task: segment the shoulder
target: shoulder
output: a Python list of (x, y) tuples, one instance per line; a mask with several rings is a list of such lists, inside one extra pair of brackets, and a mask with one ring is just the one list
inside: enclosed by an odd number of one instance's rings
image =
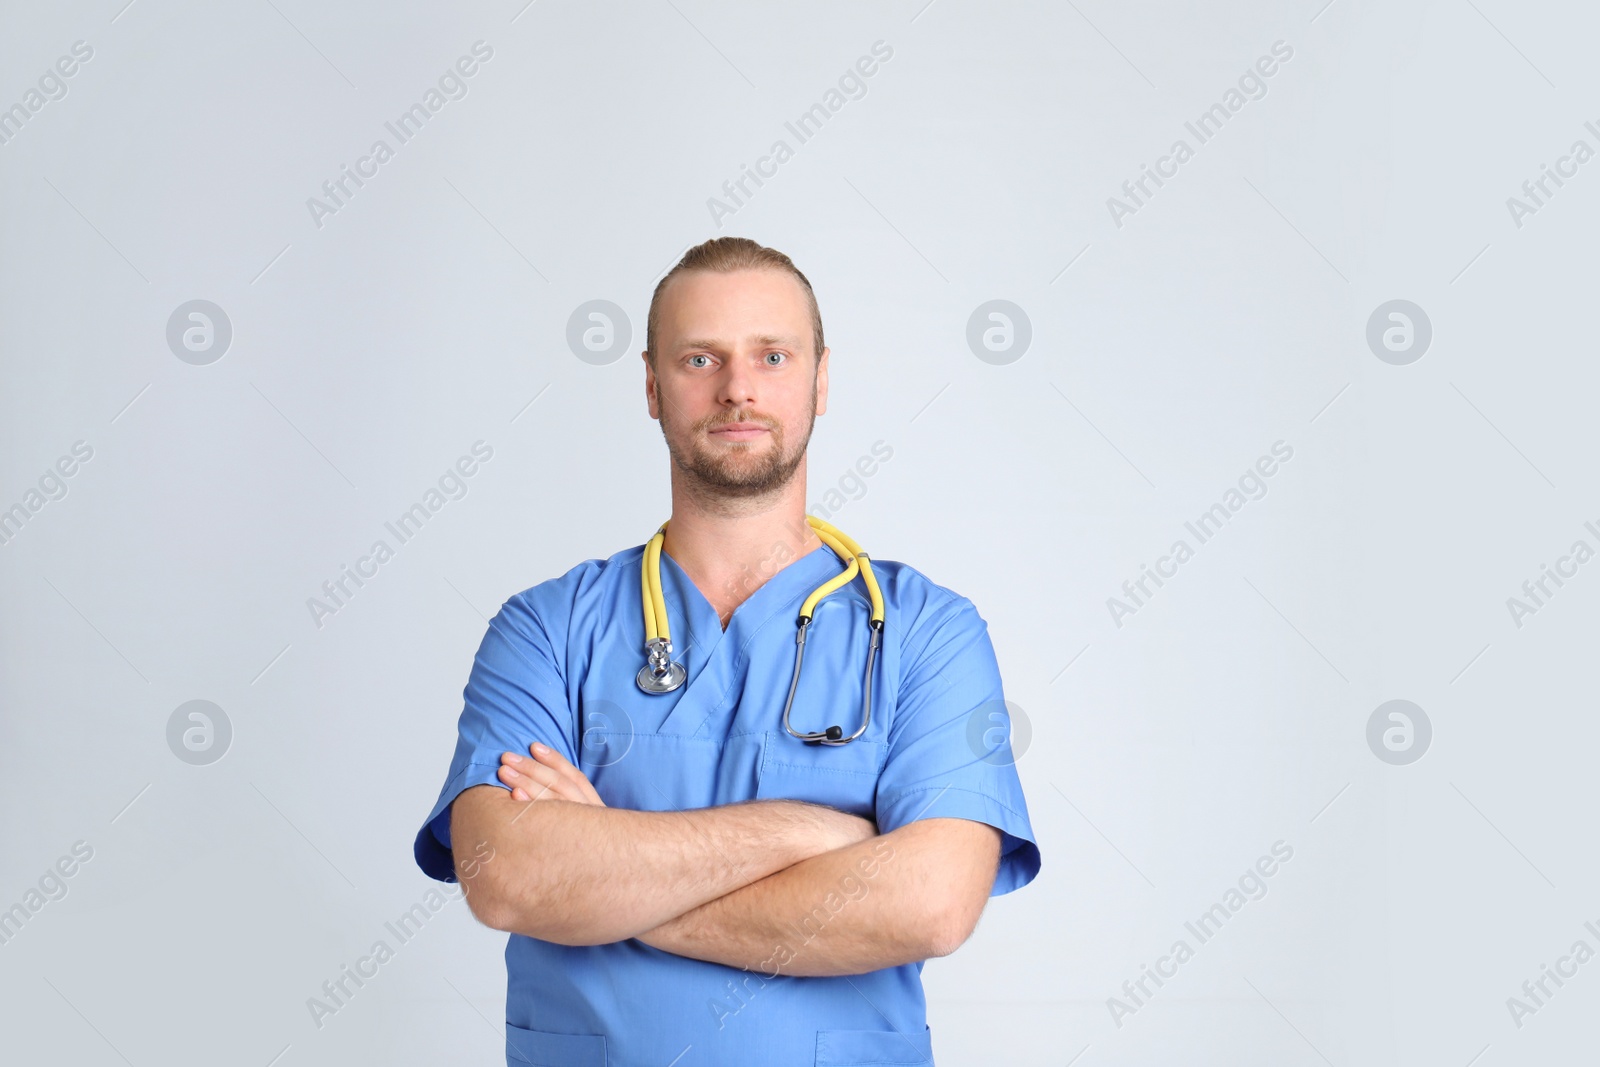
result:
[(551, 578), (513, 594), (503, 603), (497, 618), (527, 635), (541, 634), (555, 644), (554, 636), (566, 632), (584, 600), (598, 591), (611, 588), (628, 579), (636, 586), (639, 580), (638, 566), (644, 545), (634, 545), (605, 558), (591, 558), (572, 567), (562, 575)]
[(869, 557), (885, 603), (886, 611), (905, 621), (901, 623), (906, 653), (914, 657), (942, 634), (971, 629), (986, 629), (986, 624), (971, 599), (935, 581), (923, 572), (905, 562)]

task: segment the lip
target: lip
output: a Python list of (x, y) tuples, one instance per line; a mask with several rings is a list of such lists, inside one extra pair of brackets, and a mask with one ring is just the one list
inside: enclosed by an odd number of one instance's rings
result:
[(738, 441), (746, 441), (768, 432), (767, 428), (758, 423), (746, 422), (739, 422), (716, 428), (710, 432), (716, 436), (722, 436), (725, 440)]

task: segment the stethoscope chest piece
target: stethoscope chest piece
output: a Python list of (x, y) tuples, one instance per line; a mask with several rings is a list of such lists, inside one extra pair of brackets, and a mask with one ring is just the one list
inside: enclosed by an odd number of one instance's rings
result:
[(686, 670), (683, 665), (671, 659), (672, 649), (670, 641), (662, 638), (652, 638), (646, 641), (647, 663), (637, 674), (636, 681), (640, 689), (649, 694), (663, 694), (679, 688), (686, 679)]
[(686, 679), (686, 671), (681, 664), (674, 662), (669, 664), (665, 674), (657, 676), (649, 666), (642, 667), (636, 677), (638, 686), (646, 693), (659, 694), (670, 692), (680, 687)]

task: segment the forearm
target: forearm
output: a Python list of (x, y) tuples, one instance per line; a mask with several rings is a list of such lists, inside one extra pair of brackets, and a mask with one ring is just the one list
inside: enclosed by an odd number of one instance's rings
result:
[(500, 794), (488, 803), (476, 803), (460, 829), (453, 812), (452, 834), (463, 833), (461, 840), (487, 840), (497, 858), (476, 894), (481, 919), (497, 928), (567, 945), (605, 944), (633, 936), (837, 844), (838, 824), (825, 821), (813, 806), (791, 801), (759, 801), (679, 812), (643, 812), (547, 799), (532, 803), (515, 802), (499, 787), (483, 787)]
[(985, 899), (993, 883), (998, 855), (998, 835), (991, 828), (973, 823), (951, 835), (947, 824), (961, 820), (930, 819), (910, 824), (888, 834), (807, 859), (710, 902), (637, 937), (641, 941), (668, 952), (773, 975), (812, 976), (851, 975), (948, 954), (969, 934), (978, 914), (967, 902)]

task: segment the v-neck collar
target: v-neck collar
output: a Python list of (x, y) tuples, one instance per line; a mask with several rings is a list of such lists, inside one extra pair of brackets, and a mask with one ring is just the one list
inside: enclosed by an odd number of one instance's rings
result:
[[(665, 716), (657, 725), (657, 732), (693, 737), (715, 737), (715, 724), (738, 694), (747, 651), (764, 628), (782, 615), (785, 626), (795, 623), (801, 603), (809, 593), (845, 569), (838, 556), (824, 544), (782, 567), (736, 608), (725, 631), (714, 608), (679, 564), (668, 553), (662, 552), (661, 578), (675, 658), (686, 667), (688, 678)], [(850, 595), (842, 587), (833, 597)]]
[[(715, 609), (683, 568), (666, 552), (661, 553), (661, 579), (668, 604), (669, 624), (677, 632), (671, 616), (674, 606), (687, 625), (687, 641), (707, 656), (724, 644), (739, 649), (779, 610), (789, 605), (798, 611), (798, 601), (829, 579), (843, 570), (845, 566), (834, 551), (824, 544), (781, 568), (734, 609), (725, 631)], [(684, 649), (692, 646), (675, 640), (674, 644)]]

